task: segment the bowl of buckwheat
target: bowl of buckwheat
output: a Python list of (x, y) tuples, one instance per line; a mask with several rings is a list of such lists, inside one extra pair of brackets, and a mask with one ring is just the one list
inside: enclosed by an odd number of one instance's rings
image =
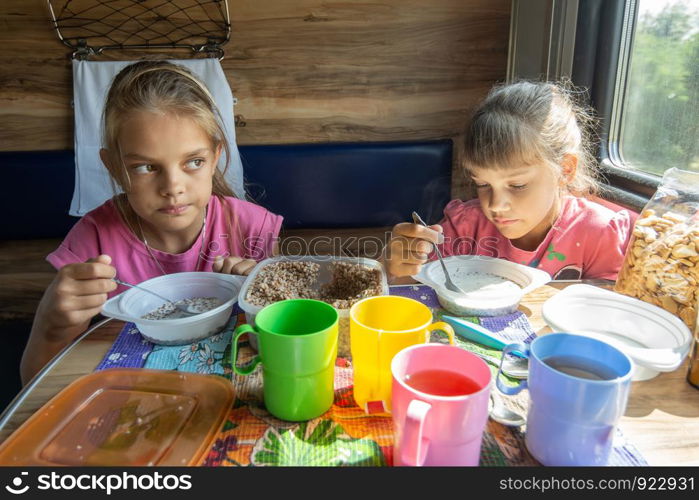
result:
[[(111, 317), (134, 323), (143, 337), (154, 343), (164, 345), (182, 345), (192, 343), (220, 332), (227, 324), (245, 277), (211, 272), (186, 272), (170, 274), (150, 279), (137, 285), (146, 291), (136, 288), (132, 288), (109, 299), (103, 307), (102, 314)], [(184, 315), (174, 305), (186, 305), (190, 314)], [(149, 290), (171, 301), (166, 302), (146, 290)]]
[[(350, 359), (349, 310), (353, 304), (365, 298), (378, 295), (387, 295), (389, 291), (386, 275), (381, 264), (374, 259), (331, 256), (278, 256), (261, 261), (246, 279), (240, 291), (238, 299), (239, 305), (246, 315), (247, 322), (253, 325), (256, 316), (263, 307), (272, 303), (287, 299), (306, 298), (321, 300), (330, 304), (338, 311), (339, 319), (338, 356)], [(252, 348), (257, 349), (257, 340), (255, 334), (248, 334)]]

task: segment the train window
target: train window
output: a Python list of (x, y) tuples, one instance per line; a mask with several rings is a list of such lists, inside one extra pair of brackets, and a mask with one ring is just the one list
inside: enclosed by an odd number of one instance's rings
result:
[(508, 80), (523, 78), (556, 80), (569, 77), (576, 86), (586, 90), (599, 119), (599, 143), (598, 158), (604, 183), (602, 195), (609, 200), (639, 211), (655, 192), (664, 171), (671, 167), (699, 171), (699, 116), (696, 112), (699, 107), (699, 2), (695, 0), (529, 0), (513, 0), (508, 61)]
[(626, 43), (622, 40), (619, 71), (616, 76), (623, 80), (617, 83), (609, 140), (609, 159), (615, 166), (661, 176), (670, 167), (699, 171), (699, 119), (697, 113), (699, 106), (699, 7), (694, 0), (638, 0), (628, 3), (621, 35), (629, 38)]
[(655, 192), (663, 172), (670, 167), (699, 171), (699, 150), (695, 140), (699, 131), (699, 120), (696, 110), (699, 104), (699, 17), (696, 0), (586, 0), (578, 2), (574, 55), (571, 75), (574, 83), (589, 90), (590, 99), (600, 119), (600, 142), (599, 157), (603, 176), (606, 181), (604, 197), (639, 211)]

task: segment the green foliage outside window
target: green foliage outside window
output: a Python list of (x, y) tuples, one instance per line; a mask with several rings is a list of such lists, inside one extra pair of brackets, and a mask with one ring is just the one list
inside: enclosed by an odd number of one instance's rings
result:
[(633, 42), (622, 119), (622, 127), (620, 137), (620, 150), (623, 163), (629, 167), (660, 175), (668, 168), (675, 167), (687, 170), (699, 171), (699, 16), (698, 3), (691, 0), (667, 2), (660, 11), (644, 10), (650, 0), (640, 0), (640, 11)]

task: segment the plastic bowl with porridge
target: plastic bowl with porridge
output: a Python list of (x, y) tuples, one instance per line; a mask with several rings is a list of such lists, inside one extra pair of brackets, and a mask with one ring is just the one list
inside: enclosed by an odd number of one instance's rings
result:
[[(329, 256), (301, 256), (287, 257), (281, 256), (264, 260), (250, 274), (241, 289), (239, 297), (239, 305), (245, 311), (247, 322), (253, 325), (256, 314), (265, 306), (281, 300), (297, 298), (310, 298), (327, 302), (338, 310), (339, 316), (338, 356), (350, 358), (349, 309), (354, 303), (371, 296), (388, 294), (389, 290), (385, 273), (380, 263), (373, 259)], [(250, 344), (257, 350), (257, 340), (255, 334), (250, 334)]]
[(444, 261), (452, 279), (466, 294), (462, 295), (446, 289), (444, 273), (438, 261), (431, 262), (423, 266), (419, 274), (413, 276), (417, 281), (435, 288), (440, 304), (448, 311), (459, 316), (494, 316), (510, 313), (516, 310), (523, 295), (549, 282), (552, 278), (544, 271), (501, 259), (483, 256), (469, 256), (448, 256)]
[(201, 310), (200, 314), (184, 316), (173, 308), (172, 304), (163, 304), (162, 299), (136, 288), (132, 288), (111, 298), (105, 303), (102, 313), (107, 316), (135, 323), (142, 336), (156, 344), (169, 345), (182, 345), (198, 341), (221, 331), (227, 324), (245, 277), (208, 272), (189, 272), (168, 274), (139, 283), (139, 286), (155, 292), (177, 303), (190, 304), (196, 309)]
[(170, 302), (164, 303), (152, 311), (142, 316), (142, 319), (154, 320), (173, 319), (177, 319), (187, 317), (191, 315), (184, 312), (177, 306), (184, 306), (189, 313), (196, 314), (200, 314), (218, 307), (222, 302), (218, 297), (192, 297), (178, 300), (174, 302)]

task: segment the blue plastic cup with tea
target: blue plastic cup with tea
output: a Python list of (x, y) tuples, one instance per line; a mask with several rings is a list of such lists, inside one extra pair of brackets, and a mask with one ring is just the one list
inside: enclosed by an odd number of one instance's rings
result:
[(503, 357), (510, 352), (516, 352), (529, 358), (529, 375), (527, 380), (514, 387), (505, 385), (498, 371), (497, 387), (504, 394), (513, 395), (525, 388), (529, 388), (529, 403), (525, 441), (528, 450), (541, 464), (555, 466), (573, 466), (606, 465), (612, 449), (616, 426), (626, 407), (634, 364), (627, 355), (611, 345), (593, 338), (567, 333), (555, 333), (537, 337), (530, 345), (520, 344), (509, 344), (503, 351)]

